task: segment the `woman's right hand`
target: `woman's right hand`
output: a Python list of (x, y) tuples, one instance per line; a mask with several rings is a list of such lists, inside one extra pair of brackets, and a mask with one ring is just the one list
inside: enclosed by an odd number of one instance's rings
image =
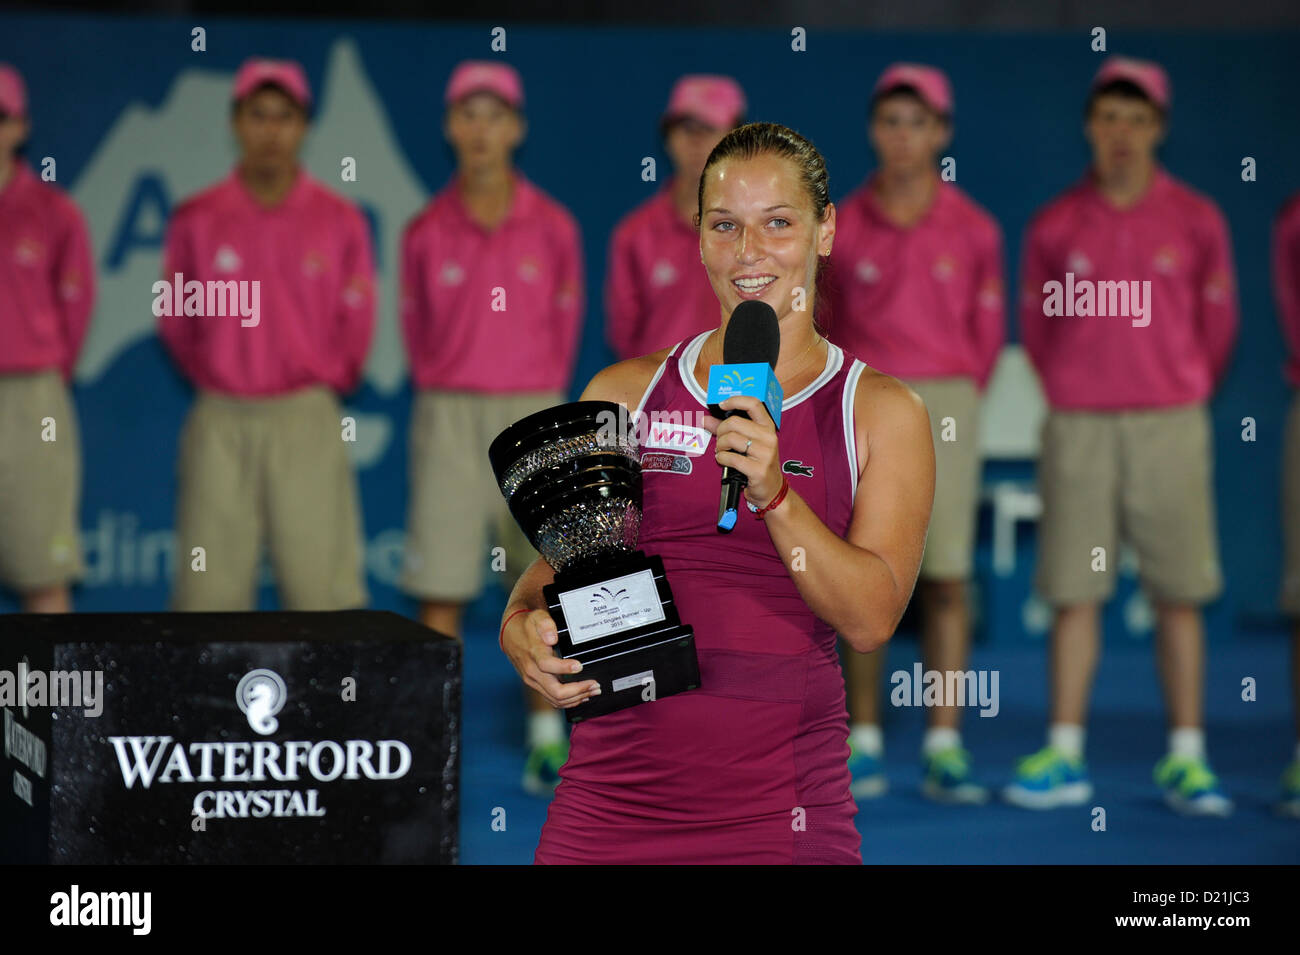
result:
[(502, 645), (508, 658), (526, 685), (535, 690), (553, 706), (565, 709), (579, 705), (600, 692), (599, 684), (594, 681), (578, 681), (562, 684), (558, 675), (581, 672), (581, 665), (578, 661), (561, 659), (553, 650), (558, 638), (557, 628), (552, 618), (546, 610), (535, 610), (524, 613), (517, 613), (509, 620), (502, 634)]

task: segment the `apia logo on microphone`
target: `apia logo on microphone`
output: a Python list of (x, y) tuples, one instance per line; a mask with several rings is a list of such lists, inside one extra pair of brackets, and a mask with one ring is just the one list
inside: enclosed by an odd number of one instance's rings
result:
[(174, 273), (172, 281), (158, 280), (152, 286), (154, 297), (152, 308), (154, 317), (240, 317), (242, 327), (256, 327), (260, 322), (260, 280), (210, 280), (203, 282), (196, 280), (185, 280), (183, 273)]
[(737, 369), (731, 368), (726, 371), (719, 383), (720, 392), (727, 397), (735, 395), (743, 395), (748, 393), (745, 389), (752, 387), (755, 381), (754, 376), (743, 374)]

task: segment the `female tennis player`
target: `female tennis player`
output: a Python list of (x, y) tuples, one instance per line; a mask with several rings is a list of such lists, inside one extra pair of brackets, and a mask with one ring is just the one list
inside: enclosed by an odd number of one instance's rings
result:
[[(612, 365), (595, 376), (581, 397), (619, 402), (646, 415), (673, 413), (703, 424), (701, 454), (661, 449), (643, 456), (643, 509), (638, 546), (662, 557), (683, 621), (695, 627), (702, 687), (578, 723), (535, 857), (536, 863), (861, 863), (860, 843), (850, 791), (844, 685), (836, 651), (837, 631), (858, 653), (879, 650), (894, 632), (917, 579), (934, 490), (934, 454), (927, 411), (918, 396), (896, 379), (876, 372), (824, 339), (814, 321), (815, 281), (836, 233), (824, 161), (812, 144), (786, 126), (757, 122), (730, 131), (708, 157), (700, 183), (697, 220), (701, 257), (719, 304), (719, 325), (669, 349)], [(731, 311), (748, 299), (766, 301), (778, 315), (781, 339), (776, 373), (785, 395), (779, 436), (761, 402), (738, 396), (721, 404), (749, 414), (720, 421), (706, 414), (708, 367), (722, 361), (723, 341)], [(592, 680), (562, 684), (557, 677), (581, 666), (554, 656), (556, 630), (540, 592), (554, 569), (541, 557), (521, 576), (503, 616), (501, 645), (525, 682), (558, 708), (580, 707), (600, 689)], [(747, 511), (729, 536), (715, 530), (720, 468), (726, 464), (747, 475)]]

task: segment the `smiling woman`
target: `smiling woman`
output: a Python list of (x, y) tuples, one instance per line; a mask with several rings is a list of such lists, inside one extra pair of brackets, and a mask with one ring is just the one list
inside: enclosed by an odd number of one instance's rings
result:
[[(745, 396), (729, 398), (720, 407), (747, 413), (722, 420), (703, 415), (705, 446), (658, 447), (642, 459), (642, 511), (638, 546), (662, 558), (682, 618), (695, 628), (701, 688), (578, 722), (535, 857), (538, 863), (859, 863), (862, 857), (849, 781), (844, 685), (836, 650), (837, 631), (859, 653), (878, 649), (891, 637), (916, 581), (933, 496), (934, 456), (927, 413), (918, 396), (893, 378), (877, 373), (821, 336), (813, 322), (816, 274), (833, 241), (836, 221), (823, 160), (811, 143), (784, 126), (751, 123), (726, 134), (706, 162), (699, 190), (700, 251), (721, 314), (718, 326), (668, 349), (611, 366), (593, 378), (582, 398), (620, 402), (641, 415), (688, 415), (707, 410), (708, 366), (722, 361), (722, 343), (733, 311), (742, 301), (764, 300), (777, 314), (781, 340), (776, 372), (784, 393), (780, 437), (761, 402)], [(577, 665), (554, 657), (555, 628), (540, 591), (555, 573), (540, 557), (521, 578), (506, 609), (501, 644), (525, 682), (558, 708), (580, 706), (600, 689), (592, 680), (558, 681)], [(757, 513), (723, 536), (714, 529), (722, 464), (746, 474), (745, 498)]]
[[(806, 280), (810, 267), (815, 262), (814, 283), (820, 282), (835, 230), (834, 207), (829, 200), (828, 175), (823, 159), (810, 142), (792, 130), (770, 123), (751, 123), (734, 130), (711, 153), (700, 178), (695, 225), (701, 233), (701, 252), (724, 319), (741, 300), (762, 299), (777, 308), (779, 319), (807, 308), (809, 294)], [(770, 197), (780, 200), (761, 208), (751, 206), (758, 191), (769, 190), (793, 173), (799, 191), (788, 199), (774, 193)], [(726, 207), (730, 205), (750, 205), (742, 212), (755, 220), (749, 231), (737, 224), (742, 211)], [(705, 183), (714, 180), (720, 189), (710, 192), (711, 205), (705, 208)], [(760, 244), (767, 257), (761, 270), (755, 254)], [(814, 311), (812, 344), (821, 334)], [(810, 230), (818, 233), (809, 249)]]

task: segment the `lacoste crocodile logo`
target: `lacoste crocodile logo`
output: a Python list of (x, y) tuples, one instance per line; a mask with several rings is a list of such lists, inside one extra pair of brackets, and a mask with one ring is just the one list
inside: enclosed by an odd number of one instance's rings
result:
[(813, 476), (815, 466), (811, 465), (804, 465), (801, 460), (794, 459), (783, 462), (782, 470), (784, 473), (808, 476)]

